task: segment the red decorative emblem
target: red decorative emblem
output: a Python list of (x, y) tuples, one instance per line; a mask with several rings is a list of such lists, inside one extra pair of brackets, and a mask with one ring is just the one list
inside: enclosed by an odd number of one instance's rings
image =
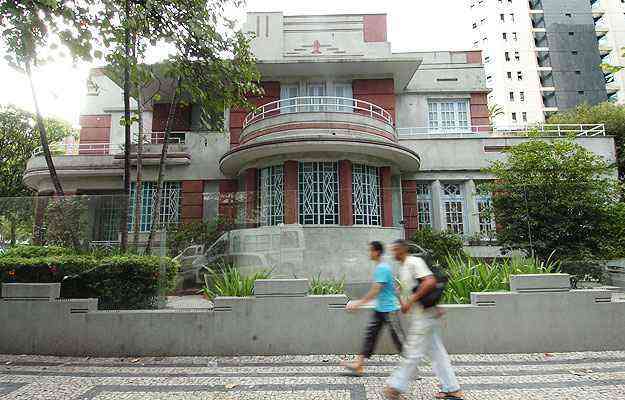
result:
[(321, 54), (321, 50), (320, 48), (321, 46), (319, 41), (317, 40), (315, 40), (312, 45), (312, 54)]

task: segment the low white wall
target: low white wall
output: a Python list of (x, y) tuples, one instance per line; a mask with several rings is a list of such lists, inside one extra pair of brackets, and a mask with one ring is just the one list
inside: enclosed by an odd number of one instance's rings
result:
[[(7, 291), (16, 298), (3, 298), (0, 302), (0, 353), (25, 354), (117, 356), (236, 355), (320, 354), (359, 353), (363, 331), (369, 317), (367, 310), (351, 313), (345, 312), (346, 296), (304, 296), (293, 281), (273, 281), (263, 287), (263, 296), (247, 298), (217, 298), (215, 310), (109, 311), (96, 311), (97, 300), (18, 299), (15, 290)], [(544, 288), (533, 286), (530, 292), (482, 293), (474, 296), (472, 305), (444, 305), (447, 314), (443, 321), (444, 339), (451, 353), (506, 353), (623, 350), (625, 345), (625, 303), (611, 301), (611, 293), (603, 290), (577, 290)], [(378, 353), (389, 353), (393, 350), (386, 333), (378, 348)]]

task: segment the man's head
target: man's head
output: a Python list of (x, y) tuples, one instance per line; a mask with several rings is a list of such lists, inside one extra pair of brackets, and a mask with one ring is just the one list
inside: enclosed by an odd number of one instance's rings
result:
[(401, 262), (403, 262), (407, 256), (408, 256), (409, 252), (408, 242), (404, 240), (400, 239), (396, 240), (392, 243), (392, 253), (395, 259)]
[(369, 258), (376, 261), (380, 259), (382, 256), (384, 252), (384, 247), (382, 243), (378, 241), (373, 241), (369, 243)]

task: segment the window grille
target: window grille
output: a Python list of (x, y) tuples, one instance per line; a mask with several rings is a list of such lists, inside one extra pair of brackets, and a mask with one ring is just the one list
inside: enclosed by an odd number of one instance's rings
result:
[(432, 227), (432, 217), (431, 213), (432, 207), (432, 198), (429, 184), (425, 183), (421, 184), (417, 184), (416, 189), (416, 195), (418, 216), (418, 220), (419, 228), (426, 227)]
[(338, 176), (338, 166), (336, 162), (300, 162), (298, 174), (299, 176), (299, 220), (300, 224), (339, 224)]
[(460, 184), (445, 183), (441, 187), (442, 194), (441, 198), (445, 215), (446, 229), (451, 232), (458, 234), (464, 234), (464, 196)]
[(284, 222), (284, 212), (283, 208), (284, 200), (283, 168), (282, 165), (261, 168), (259, 176), (260, 182), (260, 224), (264, 226), (277, 225)]
[(466, 132), (470, 131), (469, 100), (429, 100), (428, 105), (429, 129), (434, 132), (444, 132), (448, 131), (461, 132)]
[(476, 198), (478, 212), (479, 230), (481, 238), (488, 240), (492, 239), (495, 231), (495, 222), (492, 216), (491, 201), (491, 195), (477, 195)]
[[(181, 193), (181, 182), (164, 182), (161, 191), (161, 199), (159, 219), (159, 224), (176, 224), (180, 222)], [(156, 182), (142, 182), (142, 208), (141, 206), (140, 232), (148, 232), (151, 228), (154, 199), (156, 192)], [(131, 185), (129, 217), (128, 219), (129, 223), (128, 228), (129, 232), (132, 232), (134, 221), (134, 207), (135, 201), (136, 183), (132, 181)]]
[(352, 183), (353, 219), (355, 225), (381, 225), (380, 198), (380, 183), (379, 168), (358, 164), (354, 164), (352, 168)]
[(96, 230), (97, 228), (96, 241), (113, 242), (119, 240), (120, 224), (120, 200), (122, 200), (121, 196), (110, 195), (112, 196), (103, 196), (98, 198), (98, 207), (96, 211), (97, 219)]

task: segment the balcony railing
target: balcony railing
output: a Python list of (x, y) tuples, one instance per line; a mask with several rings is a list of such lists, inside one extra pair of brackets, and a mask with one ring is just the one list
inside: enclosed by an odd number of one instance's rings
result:
[(407, 139), (417, 137), (421, 135), (432, 134), (487, 135), (492, 136), (519, 136), (524, 135), (528, 132), (536, 131), (545, 136), (567, 136), (572, 135), (583, 137), (605, 136), (605, 124), (520, 124), (511, 126), (497, 125), (481, 125), (441, 127), (437, 128), (433, 127), (413, 127), (397, 128), (397, 132), (400, 138)]
[(320, 96), (304, 96), (274, 101), (263, 105), (247, 115), (244, 121), (244, 127), (255, 122), (260, 121), (266, 118), (283, 114), (309, 112), (326, 112), (355, 113), (379, 120), (393, 126), (393, 120), (391, 114), (386, 110), (379, 106), (363, 100), (342, 97)]
[[(124, 149), (124, 144), (104, 142), (94, 142), (90, 143), (58, 143), (49, 145), (52, 156), (57, 155), (113, 155), (123, 153)], [(162, 132), (146, 133), (144, 143), (148, 145), (151, 144), (156, 145), (164, 143), (163, 137), (158, 135)], [(186, 132), (171, 132), (179, 136), (170, 137), (168, 143), (173, 144), (184, 144), (184, 136), (180, 136)], [(34, 150), (32, 157), (43, 156), (43, 150), (41, 146)]]

